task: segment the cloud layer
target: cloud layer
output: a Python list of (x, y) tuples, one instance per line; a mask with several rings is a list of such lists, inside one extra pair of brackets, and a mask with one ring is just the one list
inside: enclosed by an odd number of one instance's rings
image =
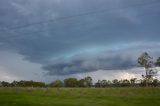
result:
[(122, 56), (125, 54), (117, 54), (115, 55), (111, 53), (113, 52), (107, 53), (106, 51), (106, 54), (102, 54), (94, 55), (92, 56), (88, 54), (82, 55), (77, 55), (70, 58), (66, 61), (64, 60), (61, 62), (50, 65), (47, 65), (42, 68), (49, 71), (48, 74), (51, 75), (63, 75), (79, 73), (90, 72), (100, 70), (118, 70), (131, 68), (136, 67), (136, 61), (131, 58), (132, 57), (126, 56)]
[(148, 45), (146, 44), (145, 46), (141, 45), (123, 49), (111, 51), (102, 51), (95, 54), (90, 52), (90, 53), (83, 54), (78, 54), (70, 57), (65, 60), (64, 59), (60, 60), (60, 59), (56, 61), (56, 63), (46, 65), (42, 67), (43, 69), (48, 71), (48, 75), (63, 75), (79, 73), (84, 73), (91, 72), (99, 70), (116, 70), (126, 70), (138, 67), (140, 66), (137, 63), (137, 59), (141, 54), (141, 53), (145, 52), (145, 50), (155, 57), (156, 58), (159, 56), (160, 52), (158, 49), (159, 45), (160, 44)]
[[(160, 23), (160, 4), (158, 0), (133, 0), (135, 1), (122, 0), (55, 0), (0, 0), (0, 51), (5, 51), (9, 52), (9, 55), (15, 53), (23, 57), (22, 63), (25, 61), (35, 65), (39, 69), (48, 75), (55, 75), (60, 76), (97, 71), (98, 70), (124, 70), (136, 67), (136, 57), (145, 51), (148, 51), (157, 57), (159, 54), (158, 48), (160, 47), (159, 43), (160, 39), (160, 29), (159, 31)], [(34, 72), (34, 68), (30, 68), (30, 72)], [(3, 57), (4, 53), (0, 55)], [(12, 61), (15, 58), (11, 58)], [(2, 64), (4, 62), (0, 60)], [(34, 64), (39, 64), (38, 66)]]

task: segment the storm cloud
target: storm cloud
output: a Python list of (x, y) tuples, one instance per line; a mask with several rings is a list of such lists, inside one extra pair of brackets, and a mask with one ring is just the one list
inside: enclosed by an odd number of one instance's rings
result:
[(136, 0), (132, 1), (124, 0), (56, 0), (0, 0), (0, 51), (6, 51), (10, 54), (17, 54), (23, 57), (22, 61), (26, 61), (34, 64), (38, 64), (38, 69), (40, 68), (48, 75), (66, 75), (90, 72), (101, 70), (118, 70), (123, 69), (123, 70), (132, 68), (137, 67), (136, 59), (141, 53), (145, 51), (149, 51), (153, 56), (157, 57), (159, 54), (158, 48), (160, 47), (159, 43), (160, 39), (160, 4), (159, 0)]
[(49, 64), (42, 67), (45, 70), (47, 70), (47, 74), (50, 75), (63, 75), (81, 73), (86, 73), (101, 70), (109, 71), (112, 70), (116, 71), (117, 70), (127, 70), (132, 69), (138, 67), (140, 67), (137, 62), (137, 58), (141, 55), (141, 53), (145, 52), (145, 50), (149, 53), (156, 58), (158, 57), (160, 53), (159, 49), (158, 49), (156, 44), (152, 45), (144, 46), (143, 45), (136, 47), (136, 46), (121, 50), (109, 51), (102, 51), (98, 53), (94, 54), (94, 53), (79, 54), (69, 57), (69, 59), (59, 59), (53, 64)]
[(110, 54), (105, 56), (104, 54), (104, 56), (100, 54), (98, 55), (100, 56), (96, 56), (90, 57), (89, 54), (86, 58), (86, 54), (83, 58), (83, 56), (78, 56), (77, 54), (77, 58), (72, 57), (71, 59), (66, 62), (54, 63), (56, 64), (51, 65), (47, 65), (43, 67), (43, 69), (48, 70), (48, 75), (65, 75), (70, 74), (83, 73), (95, 71), (100, 70), (119, 70), (123, 69), (123, 70), (136, 67), (136, 61), (131, 58), (126, 56), (127, 57), (122, 57), (122, 55), (114, 55)]

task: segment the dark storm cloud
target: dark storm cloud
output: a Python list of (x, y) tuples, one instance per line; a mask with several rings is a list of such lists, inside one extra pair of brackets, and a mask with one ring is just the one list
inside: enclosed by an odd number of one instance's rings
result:
[(63, 60), (62, 58), (61, 62), (59, 58), (56, 63), (48, 64), (42, 67), (42, 69), (46, 70), (47, 74), (50, 75), (64, 75), (80, 73), (85, 73), (92, 72), (100, 70), (110, 71), (111, 70), (117, 71), (122, 70), (127, 70), (135, 68), (139, 66), (137, 62), (137, 59), (142, 53), (147, 51), (148, 53), (156, 59), (160, 56), (160, 50), (158, 49), (160, 46), (160, 44), (151, 44), (147, 46), (146, 47), (147, 43), (145, 46), (143, 45), (131, 47), (130, 48), (113, 51), (103, 51), (95, 54), (91, 53), (83, 54), (78, 54), (74, 56), (70, 57), (66, 60)]
[[(102, 46), (104, 50), (112, 47), (117, 45), (126, 44), (129, 48), (131, 45), (131, 43), (141, 42), (145, 42), (145, 44), (152, 42), (159, 42), (160, 38), (160, 29), (159, 31), (160, 23), (160, 5), (159, 1), (152, 4), (153, 0), (136, 0), (132, 1), (124, 0), (60, 0), (0, 0), (0, 50), (8, 50), (16, 52), (24, 56), (25, 59), (31, 62), (39, 63), (43, 66), (43, 69), (48, 70), (49, 73), (54, 74), (60, 74), (58, 75), (66, 74), (79, 73), (89, 71), (95, 71), (99, 69), (122, 69), (129, 68), (135, 66), (135, 61), (133, 64), (133, 60), (129, 58), (122, 58), (121, 55), (116, 55), (115, 57), (108, 55), (103, 57), (93, 56), (89, 58), (80, 59), (70, 58), (63, 62), (57, 62), (54, 58), (64, 58), (69, 56), (67, 55), (73, 55), (80, 52), (85, 52), (86, 48), (88, 50), (95, 48), (98, 50), (93, 52), (98, 52)], [(78, 14), (87, 13), (92, 11), (97, 13), (78, 16)], [(135, 5), (137, 4), (145, 4), (143, 5)], [(73, 17), (67, 18), (63, 18), (71, 16)], [(84, 53), (82, 57), (85, 57), (85, 53)], [(106, 10), (102, 12), (101, 10)], [(137, 50), (139, 48), (136, 46)]]
[[(47, 65), (43, 67), (42, 68), (46, 70), (48, 75), (63, 75), (79, 73), (84, 73), (91, 72), (99, 70), (123, 70), (131, 68), (136, 67), (136, 61), (129, 57), (122, 57), (122, 55), (115, 55), (109, 54), (111, 55), (103, 55), (102, 57), (100, 53), (99, 55), (101, 56), (94, 56), (90, 57), (88, 54), (88, 57), (84, 56), (85, 57), (81, 56), (77, 56), (78, 58), (74, 57), (69, 59), (72, 59), (66, 62), (63, 61), (63, 62), (52, 64), (54, 65)], [(80, 58), (78, 57), (82, 57)]]

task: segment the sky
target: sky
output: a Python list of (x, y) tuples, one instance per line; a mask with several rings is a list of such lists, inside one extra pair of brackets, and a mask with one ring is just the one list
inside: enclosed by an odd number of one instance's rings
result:
[(152, 57), (156, 58), (160, 57), (160, 1), (158, 0), (82, 0), (0, 0), (0, 80), (8, 81), (19, 80), (33, 80), (37, 81), (50, 82), (56, 79), (62, 80), (69, 77), (83, 78), (84, 77), (89, 76), (93, 77), (94, 81), (101, 79), (111, 80), (116, 78), (119, 79), (141, 78), (141, 75), (144, 74), (144, 69), (137, 64), (137, 58), (144, 52), (148, 52)]

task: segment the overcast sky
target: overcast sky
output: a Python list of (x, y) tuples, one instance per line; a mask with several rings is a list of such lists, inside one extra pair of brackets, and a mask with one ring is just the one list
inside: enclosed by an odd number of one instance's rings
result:
[(92, 76), (95, 80), (102, 79), (111, 80), (115, 78), (122, 79), (135, 77), (140, 78), (144, 71), (144, 69), (139, 67), (136, 61), (138, 56), (145, 51), (155, 58), (159, 57), (160, 55), (160, 1), (158, 0), (0, 0), (0, 80), (10, 81), (17, 80), (32, 80), (50, 82), (56, 79), (63, 79), (67, 77), (72, 77), (81, 78), (87, 76)]

